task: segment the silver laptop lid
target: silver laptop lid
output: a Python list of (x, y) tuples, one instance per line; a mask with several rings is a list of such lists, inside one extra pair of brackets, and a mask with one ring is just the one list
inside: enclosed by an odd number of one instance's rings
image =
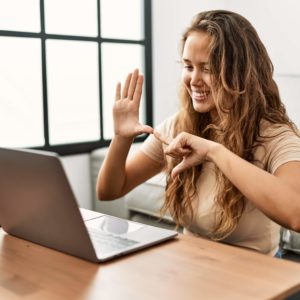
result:
[(89, 237), (74, 196), (60, 161), (57, 155), (53, 153), (39, 151), (10, 149), (0, 148), (0, 223), (4, 230), (10, 234), (33, 242), (42, 245), (92, 261), (98, 261), (97, 257)]

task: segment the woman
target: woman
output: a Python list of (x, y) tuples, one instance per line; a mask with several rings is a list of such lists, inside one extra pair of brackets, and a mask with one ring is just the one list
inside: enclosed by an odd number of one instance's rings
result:
[[(181, 96), (182, 108), (179, 113), (165, 121), (155, 130), (148, 126), (140, 124), (138, 118), (139, 103), (141, 98), (143, 77), (136, 70), (127, 77), (123, 89), (119, 83), (116, 90), (116, 100), (113, 111), (115, 135), (111, 143), (108, 154), (100, 171), (97, 186), (98, 199), (114, 199), (122, 196), (138, 185), (163, 170), (168, 173), (165, 201), (162, 212), (170, 211), (177, 225), (183, 225), (185, 233), (197, 235), (256, 250), (273, 256), (278, 250), (280, 225), (296, 231), (300, 231), (300, 186), (298, 182), (300, 175), (300, 140), (297, 130), (288, 117), (280, 98), (277, 86), (273, 79), (273, 67), (265, 48), (251, 24), (243, 17), (235, 13), (227, 11), (209, 11), (198, 14), (184, 34), (182, 40), (182, 87)], [(151, 133), (144, 143), (140, 151), (131, 158), (126, 158), (134, 137), (142, 133)]]

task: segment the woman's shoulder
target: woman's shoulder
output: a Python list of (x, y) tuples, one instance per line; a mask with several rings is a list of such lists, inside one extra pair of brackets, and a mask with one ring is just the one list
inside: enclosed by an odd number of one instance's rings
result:
[(287, 124), (275, 124), (271, 122), (264, 120), (261, 124), (260, 132), (259, 143), (262, 147), (257, 147), (255, 154), (256, 159), (262, 163), (267, 171), (274, 174), (277, 168), (281, 165), (287, 162), (292, 161), (300, 161), (300, 138), (299, 133), (296, 128), (291, 127)]
[(179, 112), (178, 112), (176, 113), (175, 113), (169, 116), (163, 120), (160, 124), (171, 124), (175, 122), (179, 115)]
[(263, 119), (262, 119), (260, 123), (260, 129), (259, 134), (261, 138), (266, 139), (271, 139), (279, 137), (288, 136), (292, 136), (299, 137), (299, 132), (297, 128), (295, 127), (291, 127), (294, 125), (291, 125), (283, 123), (273, 123), (267, 120)]
[(176, 114), (171, 115), (168, 117), (163, 121), (156, 127), (156, 130), (162, 134), (166, 134), (168, 135), (174, 131), (174, 127), (176, 123), (176, 121), (178, 117), (178, 113), (174, 113)]

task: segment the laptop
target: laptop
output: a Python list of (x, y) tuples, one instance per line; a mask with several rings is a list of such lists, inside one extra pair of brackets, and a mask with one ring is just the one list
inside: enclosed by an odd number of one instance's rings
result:
[(0, 223), (6, 233), (83, 259), (95, 262), (102, 262), (173, 238), (177, 235), (176, 231), (159, 228), (87, 210), (80, 210), (65, 173), (59, 157), (56, 153), (42, 151), (0, 148)]

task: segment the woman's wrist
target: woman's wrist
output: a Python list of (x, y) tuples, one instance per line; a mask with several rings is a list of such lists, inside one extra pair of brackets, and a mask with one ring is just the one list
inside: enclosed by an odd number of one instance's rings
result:
[(223, 149), (224, 148), (223, 145), (220, 144), (216, 142), (211, 142), (211, 143), (206, 156), (207, 160), (210, 161), (215, 162), (219, 154)]
[(117, 134), (115, 134), (113, 138), (114, 141), (121, 144), (125, 144), (125, 145), (129, 144), (131, 145), (133, 143), (134, 139), (133, 137), (128, 137)]

